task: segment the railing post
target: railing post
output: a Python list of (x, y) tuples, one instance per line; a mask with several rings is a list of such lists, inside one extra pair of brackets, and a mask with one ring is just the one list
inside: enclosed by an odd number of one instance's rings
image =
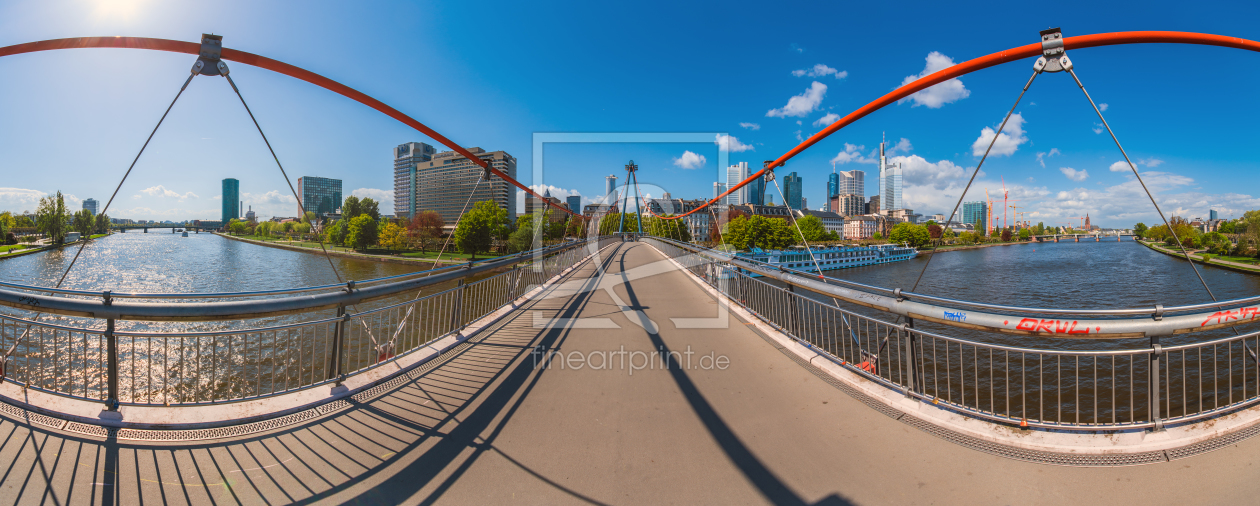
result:
[(905, 394), (907, 398), (914, 398), (913, 393), (917, 392), (918, 369), (917, 364), (918, 346), (913, 327), (914, 322), (912, 318), (907, 318), (907, 322), (902, 329), (907, 333), (906, 348), (906, 357), (908, 365), (907, 370), (907, 378), (905, 388)]
[(1162, 354), (1162, 348), (1159, 342), (1159, 336), (1151, 336), (1151, 344), (1152, 350), (1150, 356), (1149, 378), (1150, 402), (1150, 417), (1153, 423), (1152, 432), (1156, 432), (1164, 430), (1163, 422), (1160, 416), (1160, 409), (1159, 405), (1160, 395), (1160, 358)]
[(454, 332), (463, 328), (462, 315), (462, 308), (464, 301), (464, 295), (466, 291), (466, 286), (464, 280), (460, 279), (457, 286), (457, 290), (455, 293), (455, 301), (453, 305), (452, 317), (450, 327), (451, 331)]
[(339, 305), (337, 309), (337, 316), (339, 319), (335, 325), (334, 330), (334, 336), (326, 375), (326, 379), (337, 379), (337, 384), (340, 385), (343, 366), (343, 348), (346, 323), (349, 319), (344, 305)]
[(107, 389), (106, 410), (115, 411), (119, 408), (118, 380), (118, 363), (117, 340), (115, 333), (115, 319), (109, 318), (107, 322), (105, 333), (107, 344)]
[(798, 316), (798, 305), (795, 294), (794, 285), (787, 284), (787, 291), (791, 294), (788, 298), (790, 305), (789, 317), (790, 321), (788, 328), (790, 333), (799, 338), (804, 338), (796, 331), (799, 327)]

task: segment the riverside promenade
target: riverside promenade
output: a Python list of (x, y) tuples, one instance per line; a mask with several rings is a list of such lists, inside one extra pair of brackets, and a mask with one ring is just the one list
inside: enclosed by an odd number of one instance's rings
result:
[[(162, 443), (123, 441), (64, 433), (5, 414), (0, 419), (0, 496), (5, 503), (98, 504), (362, 503), (367, 504), (642, 504), (646, 503), (719, 504), (1002, 504), (1249, 503), (1260, 491), (1255, 475), (1260, 438), (1247, 439), (1216, 451), (1169, 462), (1130, 467), (1082, 468), (1029, 463), (969, 449), (896, 420), (851, 396), (733, 313), (727, 327), (677, 329), (670, 319), (712, 317), (719, 306), (706, 290), (646, 243), (626, 243), (607, 248), (597, 264), (590, 260), (494, 325), (388, 390), (317, 419), (243, 437)], [(578, 367), (572, 357), (649, 356), (663, 352), (690, 352), (691, 364), (635, 369), (609, 358), (606, 368)], [(700, 357), (718, 357), (707, 368)]]

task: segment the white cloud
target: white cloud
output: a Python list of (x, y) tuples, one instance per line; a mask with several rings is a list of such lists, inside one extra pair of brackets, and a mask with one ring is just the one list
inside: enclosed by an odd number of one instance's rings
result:
[[(913, 106), (925, 106), (929, 108), (940, 108), (945, 104), (954, 102), (968, 97), (970, 93), (961, 81), (956, 78), (938, 84), (915, 93), (898, 102), (913, 101)], [(954, 65), (954, 61), (949, 57), (933, 50), (926, 58), (926, 64), (924, 70), (916, 75), (907, 76), (902, 82), (903, 86), (921, 78)]]
[(791, 49), (799, 53), (803, 53), (804, 49), (799, 46), (799, 45), (795, 43), (791, 43), (793, 44), (790, 44)]
[(761, 128), (759, 124), (755, 123), (747, 122), (742, 122), (738, 124), (744, 128), (755, 131), (759, 130)]
[(731, 152), (741, 152), (753, 150), (753, 146), (741, 143), (736, 137), (728, 135), (718, 134), (717, 133), (715, 141), (719, 148), (719, 150)]
[(1118, 161), (1110, 165), (1109, 170), (1112, 172), (1130, 172), (1131, 169), (1128, 163), (1122, 160), (1123, 161)]
[[(190, 191), (183, 194), (170, 190), (161, 185), (158, 185), (139, 191), (151, 197), (160, 197), (180, 199), (181, 203), (184, 199), (191, 198), (195, 199), (200, 197)], [(136, 199), (141, 198), (139, 194), (132, 197)]]
[(841, 71), (822, 64), (815, 64), (812, 68), (792, 71), (792, 75), (798, 77), (806, 76), (813, 77), (818, 77), (835, 76), (836, 79), (843, 79), (847, 77), (848, 73), (847, 71)]
[(907, 138), (901, 138), (896, 144), (886, 150), (886, 156), (892, 156), (897, 153), (907, 153), (911, 151), (913, 147)]
[[(1025, 121), (1021, 114), (1017, 113), (1012, 115), (991, 149), (990, 154), (995, 156), (1010, 155), (1016, 152), (1019, 145), (1029, 141), (1022, 127)], [(973, 156), (982, 156), (989, 147), (989, 143), (993, 141), (995, 130), (986, 126), (972, 146)]]
[(798, 95), (791, 97), (786, 105), (780, 109), (771, 109), (766, 114), (767, 117), (803, 117), (816, 110), (817, 110), (827, 90), (827, 86), (819, 82), (813, 81), (809, 89)]
[(801, 130), (797, 130), (796, 132), (795, 130), (795, 137), (798, 141), (803, 142), (803, 138), (801, 134), (802, 132)]
[(861, 152), (866, 148), (864, 146), (845, 143), (845, 150), (838, 153), (835, 157), (831, 159), (831, 163), (838, 164), (844, 164), (852, 162), (861, 163), (874, 164), (879, 161), (873, 157), (864, 156)]
[(1068, 179), (1079, 182), (1088, 178), (1087, 170), (1078, 170), (1068, 167), (1063, 167), (1059, 169)]
[(1044, 159), (1052, 157), (1062, 153), (1056, 148), (1052, 148), (1049, 152), (1038, 152), (1036, 155), (1036, 159), (1040, 166), (1044, 168), (1045, 166)]
[(1095, 123), (1093, 128), (1092, 129), (1095, 134), (1101, 134), (1104, 130), (1103, 125), (1100, 123)]
[(45, 192), (29, 189), (0, 187), (0, 210), (7, 210), (16, 213), (27, 211), (34, 213), (37, 209), (40, 198), (47, 196)]
[(1149, 158), (1136, 160), (1138, 164), (1153, 168), (1158, 166), (1164, 163), (1164, 161), (1153, 157)]
[(679, 157), (673, 159), (673, 164), (678, 167), (685, 169), (696, 169), (704, 166), (706, 162), (706, 158), (703, 156), (687, 150)]
[(813, 122), (813, 126), (822, 126), (829, 125), (833, 123), (841, 118), (841, 116), (835, 113), (829, 113), (824, 116), (820, 118)]
[(1109, 107), (1110, 106), (1106, 103), (1099, 103), (1098, 106), (1100, 111), (1103, 112), (1107, 111)]

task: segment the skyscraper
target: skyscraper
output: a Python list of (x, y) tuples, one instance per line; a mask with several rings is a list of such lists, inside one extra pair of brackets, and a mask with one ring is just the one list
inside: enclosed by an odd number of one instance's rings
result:
[[(747, 192), (747, 203), (755, 205), (765, 205), (766, 202), (765, 197), (766, 185), (765, 174), (755, 179), (746, 186)], [(771, 161), (767, 161), (763, 163), (763, 168), (771, 163)]]
[(902, 195), (902, 167), (898, 164), (891, 164), (887, 163), (885, 155), (885, 143), (881, 140), (880, 149), (880, 182), (882, 198), (881, 203), (882, 210), (886, 212), (903, 208)]
[(605, 196), (607, 197), (605, 203), (612, 205), (616, 203), (617, 199), (617, 175), (610, 175), (606, 177), (606, 187)]
[[(1217, 210), (1211, 209), (1209, 211), (1209, 219), (1214, 221), (1215, 220), (1219, 219), (1219, 215)], [(86, 200), (85, 202), (85, 209), (86, 207)]]
[(321, 177), (304, 176), (297, 179), (297, 191), (302, 200), (297, 215), (301, 219), (303, 208), (307, 212), (313, 212), (318, 217), (334, 213), (342, 206), (342, 181), (338, 179), (325, 178)]
[(783, 188), (785, 203), (790, 209), (802, 209), (802, 195), (803, 185), (802, 179), (796, 172), (792, 172), (783, 178)]
[(840, 195), (840, 175), (836, 172), (833, 164), (833, 173), (828, 176), (827, 195), (826, 195), (828, 202), (831, 199)]
[(566, 202), (569, 208), (572, 212), (580, 214), (582, 213), (581, 204), (581, 195), (573, 195), (566, 198)]
[[(90, 211), (93, 216), (98, 215), (98, 201), (92, 198), (88, 198), (83, 201), (83, 209)], [(1216, 211), (1211, 211), (1214, 213)], [(1212, 215), (1215, 216), (1215, 214)], [(1215, 219), (1215, 217), (1212, 218)]]
[[(747, 162), (739, 162), (738, 164), (729, 166), (726, 171), (726, 179), (725, 188), (733, 188), (749, 176), (749, 171)], [(746, 186), (733, 192), (725, 198), (725, 203), (729, 205), (740, 205), (748, 202), (748, 187)]]
[(983, 201), (976, 201), (972, 202), (963, 202), (962, 219), (963, 224), (970, 224), (974, 225), (979, 224), (980, 227), (984, 228), (988, 212), (987, 203)]
[[(452, 150), (435, 154), (430, 161), (416, 163), (415, 176), (417, 181), (423, 181), (424, 185), (418, 185), (415, 195), (414, 212), (435, 211), (441, 215), (447, 227), (453, 228), (470, 197), (473, 203), (490, 200), (505, 209), (510, 220), (515, 223), (517, 191), (504, 180), (496, 177), (489, 182), (477, 184), (483, 173), (481, 166)], [(481, 159), (491, 163), (493, 167), (512, 178), (516, 179), (516, 158), (502, 151), (487, 152), (477, 146), (467, 150)]]
[(226, 226), (231, 219), (240, 219), (239, 208), (240, 201), (239, 192), (239, 180), (232, 178), (222, 179), (222, 199), (221, 203), (222, 217), (222, 223)]
[[(417, 142), (409, 142), (397, 146), (394, 151), (394, 214), (401, 218), (409, 218), (412, 214), (415, 207), (417, 189), (416, 168), (417, 163), (430, 161), (435, 152), (434, 148), (428, 144)], [(339, 203), (336, 207), (341, 207)]]
[(838, 177), (838, 191), (837, 195), (856, 195), (861, 196), (865, 194), (865, 190), (864, 171), (858, 170), (842, 171), (837, 173)]

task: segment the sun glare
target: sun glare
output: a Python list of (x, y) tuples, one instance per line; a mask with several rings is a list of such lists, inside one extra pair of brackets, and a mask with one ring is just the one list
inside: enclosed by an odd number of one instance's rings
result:
[(148, 0), (90, 0), (95, 7), (93, 12), (95, 17), (99, 20), (120, 20), (127, 21), (134, 20), (141, 12)]

